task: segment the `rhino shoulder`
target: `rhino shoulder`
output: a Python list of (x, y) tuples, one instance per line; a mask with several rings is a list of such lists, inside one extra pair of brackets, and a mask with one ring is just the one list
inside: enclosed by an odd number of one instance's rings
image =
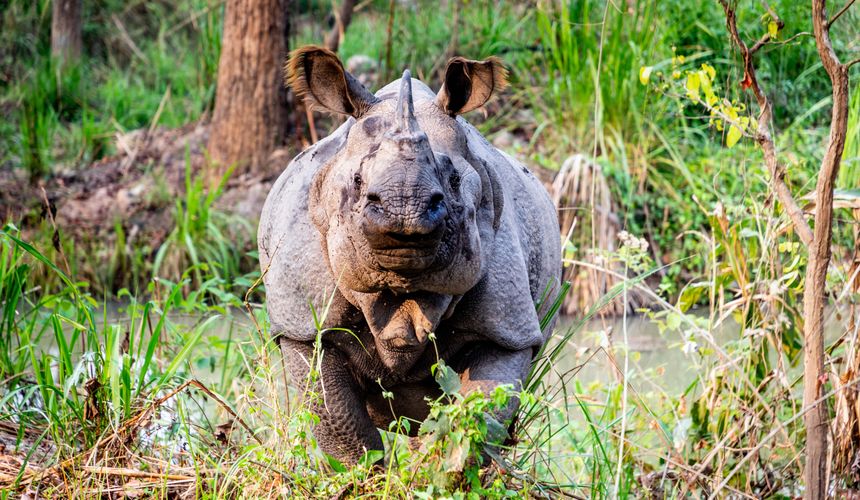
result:
[(544, 186), (522, 163), (491, 145), (473, 126), (462, 120), (470, 153), (480, 159), (481, 165), (495, 177), (502, 193), (504, 209), (483, 279), (461, 301), (453, 318), (457, 328), (476, 333), (506, 348), (516, 350), (528, 347), (538, 347), (545, 341), (548, 331), (541, 331), (536, 303), (541, 301), (547, 293), (556, 293), (561, 282), (561, 248), (556, 210)]
[(309, 341), (315, 336), (312, 307), (322, 310), (329, 301), (341, 302), (327, 266), (321, 236), (312, 223), (308, 209), (308, 193), (316, 175), (342, 148), (353, 120), (351, 118), (333, 134), (312, 146), (297, 156), (280, 176), (268, 196), (261, 214), (258, 236), (259, 257), (266, 291), (266, 301), (273, 335), (282, 335), (294, 340)]

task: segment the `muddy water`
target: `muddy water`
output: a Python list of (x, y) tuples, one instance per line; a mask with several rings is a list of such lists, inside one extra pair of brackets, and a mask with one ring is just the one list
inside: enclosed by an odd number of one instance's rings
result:
[[(699, 356), (691, 345), (684, 348), (689, 335), (683, 329), (661, 331), (655, 322), (643, 315), (591, 320), (572, 336), (557, 367), (561, 374), (571, 369), (577, 371), (574, 379), (585, 387), (597, 382), (603, 383), (620, 380), (621, 374), (625, 372), (624, 348), (626, 344), (628, 379), (646, 379), (671, 395), (679, 395), (701, 372), (699, 365)], [(721, 344), (737, 336), (739, 328), (733, 323), (714, 331), (715, 340)], [(562, 318), (556, 328), (556, 335), (563, 335), (579, 322), (571, 318)]]
[[(711, 341), (686, 326), (661, 331), (657, 323), (645, 315), (633, 315), (626, 318), (595, 319), (583, 326), (569, 341), (557, 368), (561, 374), (568, 370), (576, 370), (576, 380), (585, 387), (596, 382), (618, 381), (625, 370), (625, 346), (627, 355), (627, 378), (643, 391), (653, 390), (672, 396), (680, 396), (698, 377), (706, 375), (699, 349), (706, 349), (712, 353), (716, 345), (723, 349), (730, 342), (743, 341), (740, 326), (730, 318), (710, 330)], [(844, 318), (838, 318), (833, 308), (826, 316), (825, 335), (829, 342), (835, 341), (845, 331)], [(556, 335), (562, 335), (578, 323), (572, 318), (562, 318), (556, 328)], [(801, 362), (786, 368), (790, 379), (802, 374)], [(705, 324), (708, 314), (705, 309), (690, 313)]]

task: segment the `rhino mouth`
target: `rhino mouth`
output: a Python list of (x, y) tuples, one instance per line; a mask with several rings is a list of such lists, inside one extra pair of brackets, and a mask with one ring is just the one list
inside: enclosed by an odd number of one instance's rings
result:
[(404, 272), (418, 272), (423, 271), (429, 267), (435, 262), (438, 246), (438, 243), (429, 247), (418, 247), (412, 246), (398, 247), (376, 248), (372, 250), (376, 260), (381, 267), (388, 270)]
[(383, 268), (388, 270), (406, 272), (417, 272), (424, 271), (433, 264), (439, 251), (445, 227), (440, 227), (429, 234), (409, 234), (395, 233), (375, 234), (368, 238), (370, 248), (378, 264)]

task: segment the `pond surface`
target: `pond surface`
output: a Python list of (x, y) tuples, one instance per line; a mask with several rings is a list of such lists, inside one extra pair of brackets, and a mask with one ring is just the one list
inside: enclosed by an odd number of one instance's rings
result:
[[(628, 346), (628, 380), (635, 380), (639, 386), (645, 383), (671, 396), (679, 396), (703, 371), (697, 347), (708, 347), (710, 343), (699, 334), (690, 333), (693, 328), (682, 326), (662, 331), (657, 322), (642, 313), (625, 317), (594, 318), (583, 325), (576, 317), (562, 317), (557, 322), (554, 333), (557, 339), (575, 329), (555, 367), (557, 375), (574, 369), (574, 379), (585, 387), (595, 383), (618, 382), (624, 372), (624, 345)], [(205, 362), (199, 357), (193, 369), (194, 376), (205, 383), (225, 384), (224, 373), (221, 369), (228, 361), (218, 357), (235, 354), (239, 344), (247, 341), (248, 335), (258, 335), (246, 311), (235, 310), (223, 318), (208, 325), (199, 348)], [(730, 318), (711, 330), (713, 342), (720, 346), (740, 338), (740, 326)], [(170, 320), (181, 328), (193, 329), (209, 316), (179, 313), (169, 314)], [(107, 321), (123, 324), (127, 321), (124, 304), (114, 303), (107, 307)], [(827, 315), (826, 334), (831, 341), (843, 332), (843, 325), (832, 311)], [(701, 309), (690, 314), (703, 322), (708, 316), (708, 311)], [(51, 351), (56, 350), (51, 337), (47, 336), (43, 340), (43, 347)], [(793, 375), (800, 373), (799, 366), (787, 370)], [(219, 348), (213, 348), (213, 343), (219, 344)]]
[[(581, 327), (579, 332), (570, 338), (558, 368), (560, 372), (571, 369), (578, 369), (575, 379), (584, 386), (594, 382), (618, 381), (624, 370), (624, 345), (628, 346), (628, 375), (637, 381), (643, 390), (656, 389), (671, 396), (677, 396), (684, 392), (698, 376), (705, 374), (698, 348), (712, 349), (715, 345), (722, 348), (729, 342), (742, 340), (740, 325), (729, 317), (711, 330), (711, 340), (705, 339), (700, 329), (685, 325), (672, 329), (667, 327), (662, 332), (657, 322), (642, 313), (625, 317), (614, 317), (592, 320)], [(837, 318), (835, 307), (826, 314), (825, 335), (829, 343), (833, 341), (845, 331), (843, 321)], [(575, 318), (561, 318), (556, 325), (556, 335), (562, 335), (578, 323)], [(691, 310), (690, 315), (707, 324), (708, 310)], [(789, 376), (794, 377), (802, 375), (802, 363), (798, 362), (795, 366), (786, 368)]]

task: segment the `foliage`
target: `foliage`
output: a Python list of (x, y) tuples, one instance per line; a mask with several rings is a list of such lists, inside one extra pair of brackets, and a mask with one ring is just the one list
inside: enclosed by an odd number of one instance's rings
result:
[(35, 178), (51, 173), (55, 165), (82, 166), (115, 152), (111, 138), (114, 134), (156, 125), (176, 127), (196, 119), (214, 103), (214, 89), (220, 46), (220, 4), (199, 0), (138, 3), (132, 6), (116, 1), (84, 3), (84, 43), (87, 53), (80, 66), (59, 70), (50, 59), (50, 0), (11, 0), (2, 13), (3, 33), (0, 38), (0, 108), (7, 123), (0, 125), (0, 163), (6, 168), (24, 166)]
[(185, 188), (184, 199), (176, 200), (174, 215), (175, 226), (155, 255), (152, 272), (154, 276), (177, 276), (185, 269), (193, 270), (194, 286), (203, 282), (203, 274), (211, 265), (213, 278), (223, 283), (241, 275), (242, 269), (248, 267), (244, 250), (248, 247), (254, 230), (248, 221), (236, 216), (230, 216), (216, 209), (213, 204), (221, 195), (225, 186), (233, 171), (233, 167), (227, 168), (216, 182), (207, 178), (213, 175), (205, 169), (196, 175), (192, 173), (191, 160), (186, 149)]

